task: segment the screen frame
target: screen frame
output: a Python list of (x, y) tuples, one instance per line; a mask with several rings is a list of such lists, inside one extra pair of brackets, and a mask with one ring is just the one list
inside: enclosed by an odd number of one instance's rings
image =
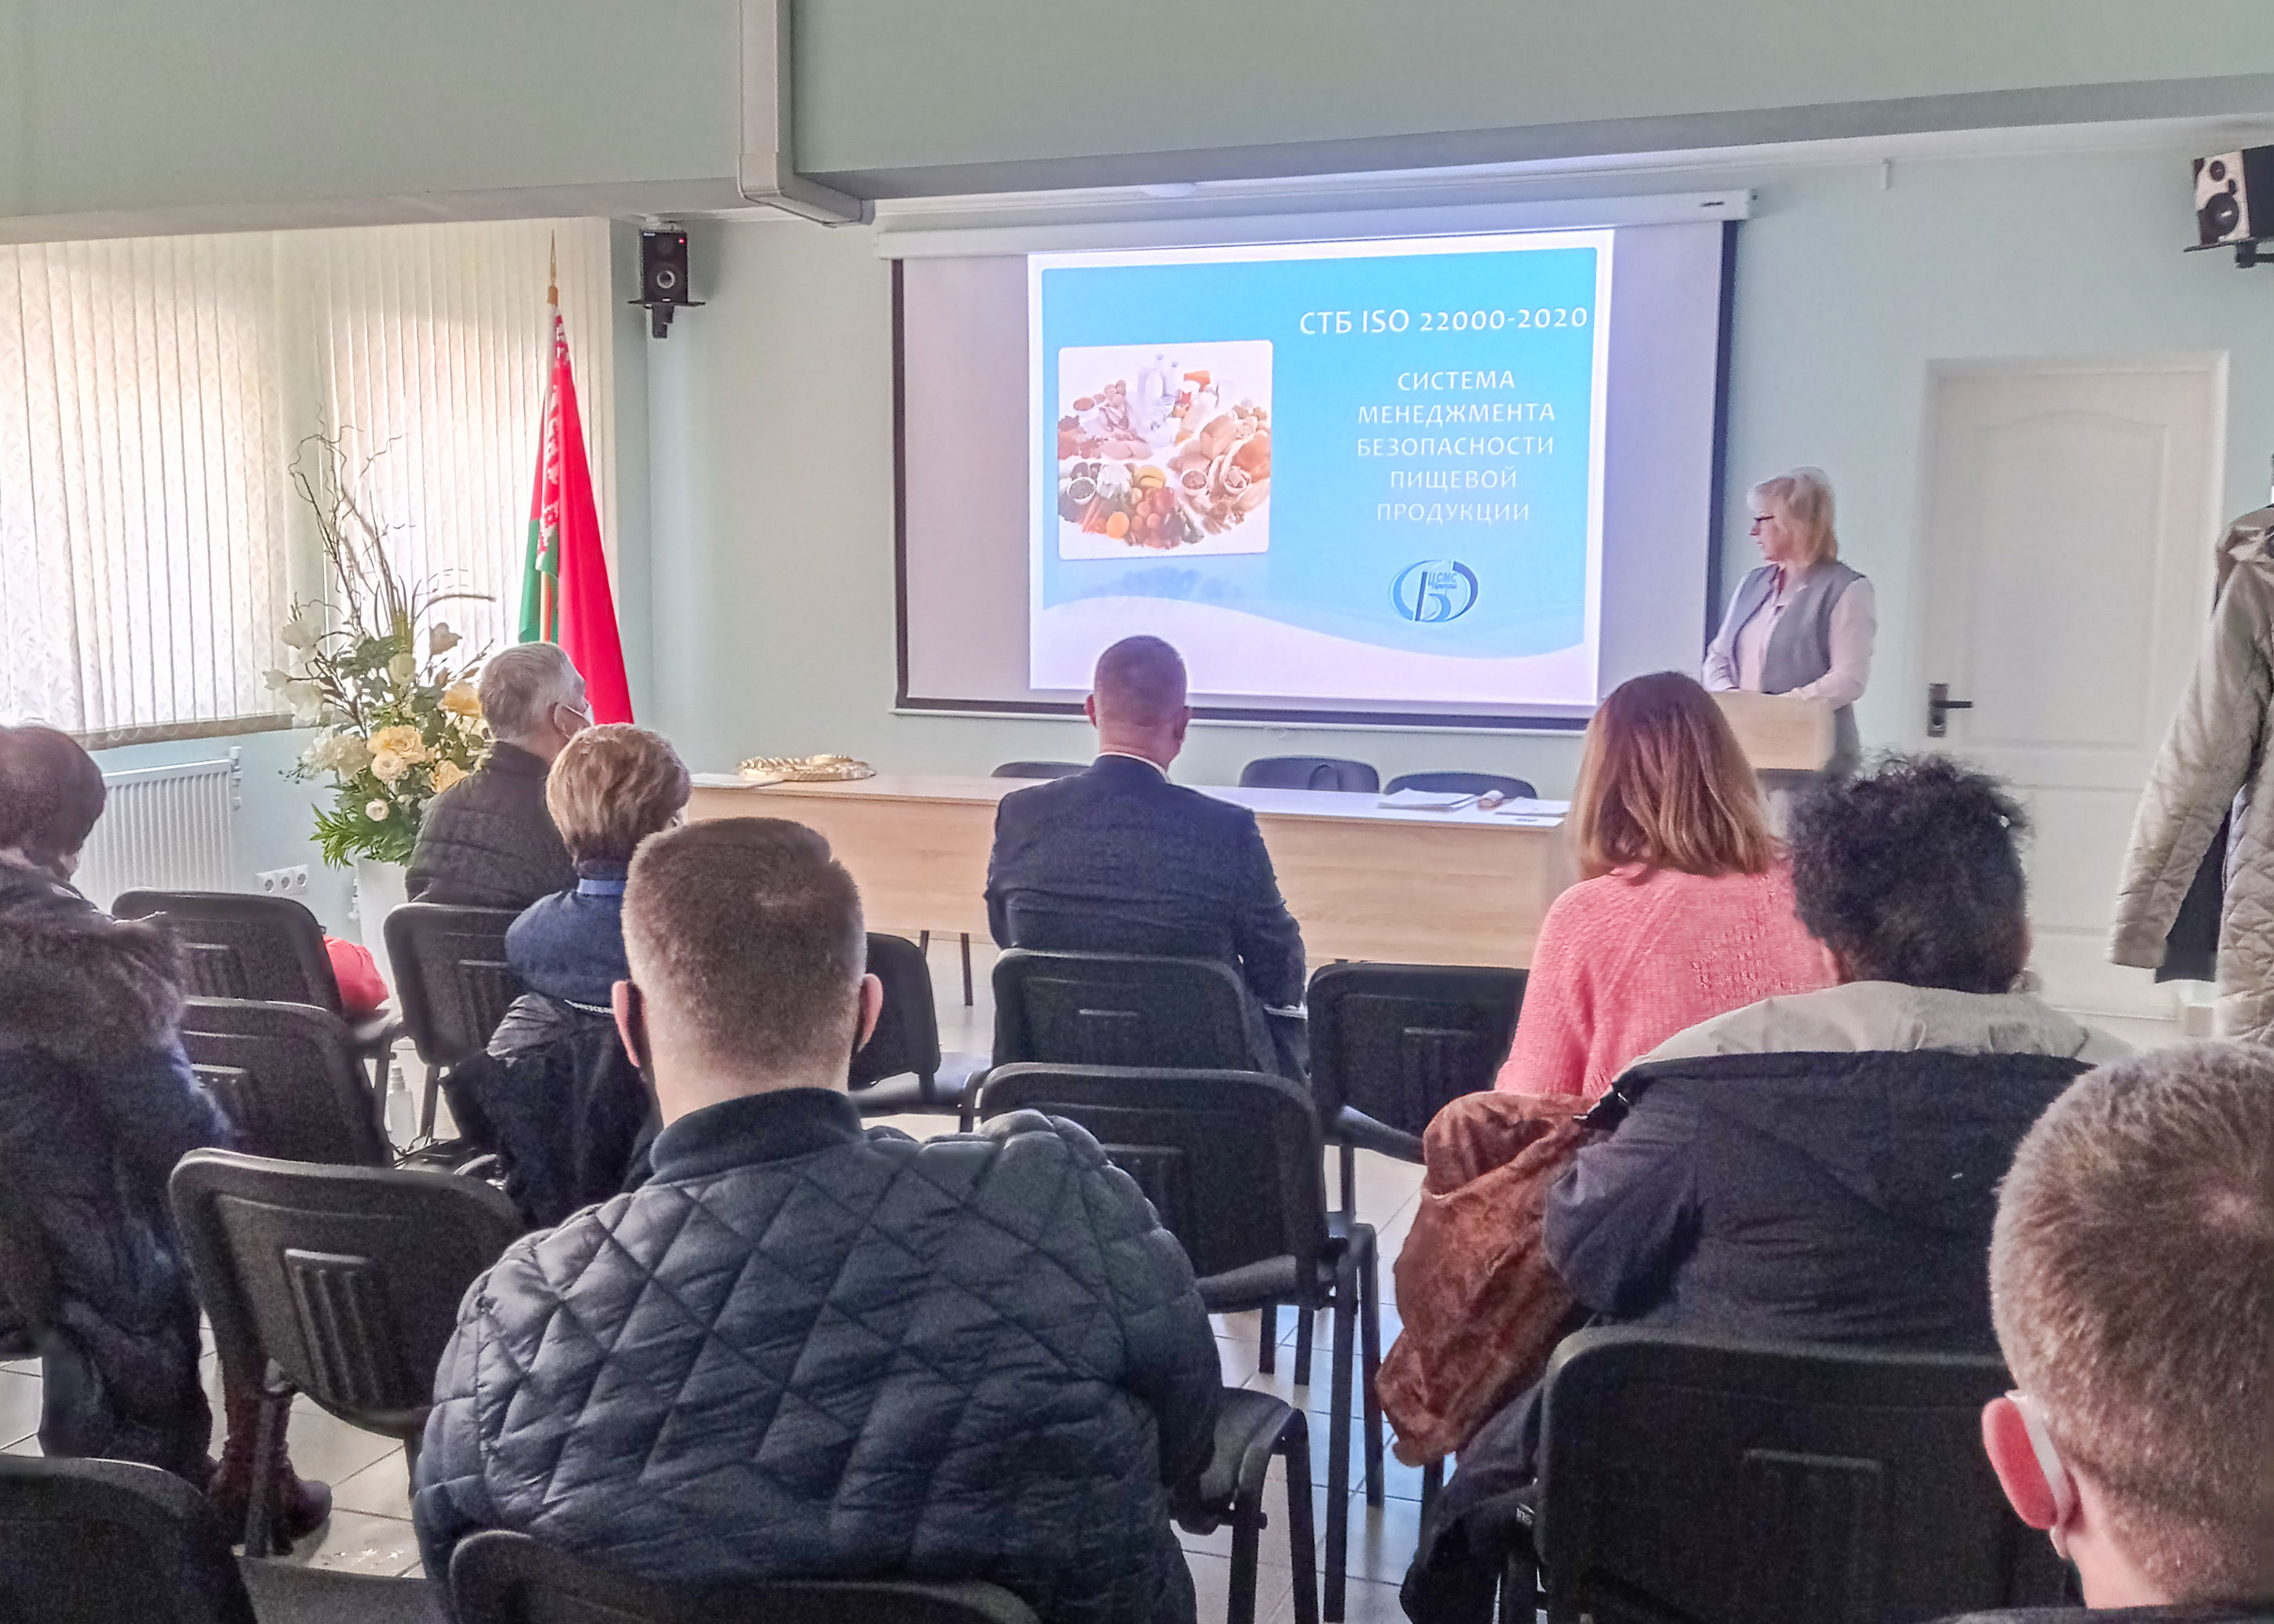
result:
[[(1060, 718), (1083, 715), (1081, 702), (916, 698), (909, 693), (906, 371), (904, 260), (891, 261), (891, 321), (894, 547), (895, 711), (916, 714)], [(1556, 735), (1583, 731), (1588, 717), (1498, 716), (1487, 714), (1195, 705), (1192, 715), (1199, 721), (1269, 726)], [(1699, 646), (1699, 658), (1718, 628), (1725, 521), (1727, 461), (1738, 219), (1724, 218), (1721, 227), (1706, 566), (1706, 589)]]

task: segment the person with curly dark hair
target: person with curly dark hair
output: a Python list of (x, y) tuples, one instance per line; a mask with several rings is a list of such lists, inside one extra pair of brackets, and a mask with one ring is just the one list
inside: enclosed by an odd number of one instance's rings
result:
[[(1758, 1002), (1680, 1032), (1626, 1070), (1586, 1120), (1609, 1137), (1582, 1150), (1545, 1203), (1544, 1248), (1578, 1304), (1598, 1316), (1741, 1340), (1978, 1353), (1996, 1351), (1986, 1265), (2000, 1181), (2023, 1135), (2077, 1076), (2127, 1054), (2127, 1046), (2052, 1008), (2025, 988), (2030, 940), (2021, 851), (2027, 816), (1997, 781), (1938, 757), (1887, 757), (1866, 774), (1820, 784), (1796, 807), (1788, 837), (1797, 916), (1823, 948), (1836, 986)], [(1521, 1396), (1476, 1433), (1426, 1522), (1406, 1598), (1417, 1619), (1485, 1619), (1502, 1547), (1530, 1485), (1540, 1420), (1536, 1390)]]

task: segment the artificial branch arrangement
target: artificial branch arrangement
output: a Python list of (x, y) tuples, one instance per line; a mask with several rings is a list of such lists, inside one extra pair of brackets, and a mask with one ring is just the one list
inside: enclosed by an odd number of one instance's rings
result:
[(295, 489), (313, 512), (328, 575), (325, 601), (296, 603), (279, 637), (291, 652), (290, 668), (267, 671), (265, 680), (290, 704), (296, 724), (320, 729), (290, 775), (302, 781), (328, 774), (335, 798), (316, 815), (316, 838), (327, 863), (346, 868), (359, 857), (398, 864), (409, 862), (427, 804), (478, 765), (490, 744), (472, 680), (480, 656), (448, 661), (463, 639), (434, 613), (444, 603), (484, 594), (437, 590), (432, 582), (405, 583), (394, 567), (388, 539), (397, 527), (374, 517), (365, 497), (373, 465), (388, 446), (355, 461), (339, 437), (320, 432), (301, 441), (290, 470)]

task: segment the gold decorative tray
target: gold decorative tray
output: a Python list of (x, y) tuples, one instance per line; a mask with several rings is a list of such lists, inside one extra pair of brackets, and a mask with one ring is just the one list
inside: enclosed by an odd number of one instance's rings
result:
[(875, 769), (869, 764), (842, 754), (826, 753), (794, 758), (755, 757), (742, 761), (737, 770), (743, 781), (755, 784), (793, 782), (847, 782), (875, 777)]

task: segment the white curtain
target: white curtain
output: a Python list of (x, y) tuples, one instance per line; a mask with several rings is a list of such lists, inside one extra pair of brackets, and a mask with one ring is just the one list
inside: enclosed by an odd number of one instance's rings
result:
[(325, 427), (365, 454), (383, 448), (365, 493), (389, 524), (403, 573), (487, 595), (444, 612), (477, 648), (512, 638), (549, 337), (544, 299), (548, 245), (557, 239), (561, 294), (605, 533), (613, 538), (613, 393), (607, 223), (570, 219), (0, 246), (0, 721), (41, 720), (96, 739), (193, 734), (275, 711), (260, 675), (283, 655), (274, 637), (294, 597), (321, 590), (312, 533), (291, 496), (288, 469), (304, 436)]

